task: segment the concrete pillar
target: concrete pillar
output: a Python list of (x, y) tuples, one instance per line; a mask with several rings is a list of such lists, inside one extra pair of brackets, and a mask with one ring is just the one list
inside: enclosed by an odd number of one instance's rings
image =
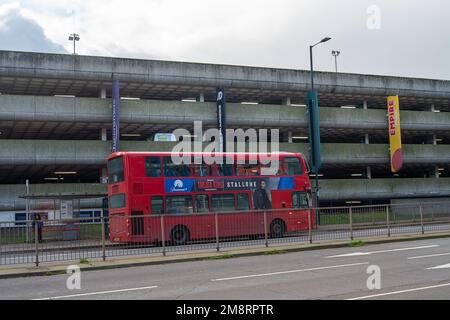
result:
[(100, 137), (101, 141), (107, 141), (107, 129), (105, 128), (101, 128), (100, 131)]
[(438, 166), (434, 166), (431, 171), (431, 175), (429, 176), (439, 179), (440, 177), (439, 172), (439, 168)]
[(101, 88), (99, 93), (99, 97), (102, 99), (106, 99), (106, 88)]
[(284, 99), (283, 97), (282, 104), (283, 105), (287, 105), (287, 106), (291, 105), (291, 98), (289, 97), (285, 97)]
[(289, 131), (288, 134), (288, 143), (293, 143), (293, 135), (292, 131)]
[(435, 112), (436, 108), (435, 110), (435, 105), (433, 104), (431, 104), (429, 108), (429, 111), (434, 112)]
[(372, 179), (371, 172), (371, 168), (372, 167), (368, 166), (366, 168), (366, 175), (367, 179)]
[(205, 98), (203, 93), (200, 93), (198, 99), (199, 102), (205, 102)]
[(363, 104), (363, 109), (367, 110), (368, 109), (368, 105), (367, 101), (364, 101)]
[(105, 184), (108, 182), (107, 169), (105, 168), (101, 168), (101, 172), (100, 183)]
[(364, 144), (366, 144), (366, 145), (370, 144), (369, 134), (365, 134), (364, 139)]

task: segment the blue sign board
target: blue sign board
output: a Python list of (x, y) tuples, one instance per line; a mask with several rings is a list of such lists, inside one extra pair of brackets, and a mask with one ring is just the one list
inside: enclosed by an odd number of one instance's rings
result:
[(194, 180), (192, 179), (166, 179), (165, 182), (165, 192), (168, 193), (194, 192)]
[(120, 134), (120, 88), (119, 90), (120, 85), (118, 80), (114, 80), (112, 86), (112, 152), (119, 152)]
[(313, 173), (318, 173), (320, 169), (321, 165), (321, 159), (320, 136), (319, 118), (318, 97), (317, 92), (314, 90), (308, 92), (307, 99), (307, 116), (309, 129), (310, 145), (310, 162), (311, 168)]
[(226, 129), (227, 131), (226, 116), (226, 101), (225, 90), (222, 88), (218, 88), (217, 91), (217, 127), (220, 132), (221, 136), (220, 143), (221, 150), (219, 151), (226, 152), (227, 148)]

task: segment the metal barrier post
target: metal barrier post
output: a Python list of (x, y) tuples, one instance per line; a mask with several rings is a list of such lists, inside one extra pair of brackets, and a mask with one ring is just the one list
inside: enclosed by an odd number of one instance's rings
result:
[(264, 225), (265, 241), (265, 246), (267, 247), (269, 246), (268, 239), (267, 221), (267, 213), (268, 212), (264, 211)]
[(2, 245), (3, 233), (2, 235), (3, 231), (3, 226), (1, 222), (0, 223), (0, 256), (2, 252)]
[(420, 216), (421, 226), (421, 230), (423, 236), (424, 233), (424, 227), (423, 212), (423, 207), (421, 204), (419, 207)]
[(39, 267), (39, 259), (38, 252), (39, 254), (38, 247), (39, 242), (38, 235), (38, 220), (35, 219), (34, 224), (34, 228), (35, 252), (35, 261), (36, 267)]
[(101, 222), (101, 227), (102, 245), (102, 258), (104, 262), (106, 259), (105, 241), (105, 223), (103, 215), (101, 218), (100, 216)]
[(308, 223), (309, 237), (309, 241), (311, 245), (313, 240), (312, 237), (312, 233), (311, 216), (311, 210), (312, 209), (308, 208)]
[(219, 240), (219, 232), (218, 219), (218, 215), (216, 211), (215, 216), (215, 228), (216, 244), (216, 249), (218, 253), (220, 251)]
[(166, 256), (166, 246), (165, 237), (164, 220), (164, 215), (161, 215), (160, 219), (161, 227), (162, 246), (163, 248), (163, 256)]
[(389, 209), (389, 205), (386, 205), (386, 219), (387, 225), (388, 237), (392, 236), (391, 235), (390, 224)]
[(352, 211), (352, 207), (349, 207), (349, 216), (350, 228), (350, 232), (351, 240), (354, 240), (353, 227), (353, 222)]

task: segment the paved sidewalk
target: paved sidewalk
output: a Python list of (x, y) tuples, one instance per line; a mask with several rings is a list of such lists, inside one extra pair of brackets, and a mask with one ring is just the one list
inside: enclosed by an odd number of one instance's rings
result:
[[(29, 265), (16, 265), (0, 267), (0, 279), (33, 276), (47, 276), (65, 273), (68, 266), (76, 264), (84, 271), (95, 270), (100, 270), (150, 265), (183, 262), (219, 258), (222, 256), (229, 257), (238, 257), (291, 252), (346, 247), (350, 244), (349, 240), (340, 240), (338, 241), (323, 241), (312, 244), (285, 244), (273, 245), (268, 248), (259, 246), (257, 247), (233, 248), (218, 252), (214, 250), (198, 250), (190, 252), (174, 252), (168, 253), (165, 257), (158, 254), (153, 254), (146, 257), (138, 256), (131, 256), (113, 259), (109, 258), (105, 261), (97, 259), (90, 261), (86, 264), (79, 264), (79, 261), (70, 261), (47, 263), (38, 267), (33, 267)], [(394, 242), (450, 237), (450, 232), (444, 232), (422, 235), (413, 234), (397, 236), (389, 238), (361, 238), (365, 245)]]

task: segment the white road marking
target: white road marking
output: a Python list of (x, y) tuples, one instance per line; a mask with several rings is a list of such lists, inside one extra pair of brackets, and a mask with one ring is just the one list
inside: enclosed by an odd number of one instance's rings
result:
[(395, 249), (366, 252), (357, 252), (346, 254), (336, 255), (325, 257), (328, 258), (346, 257), (361, 256), (366, 256), (379, 253), (385, 253), (403, 251), (415, 250), (424, 249), (435, 248), (440, 246), (438, 245), (430, 245), (428, 246), (412, 247)]
[(450, 283), (445, 283), (447, 284), (444, 284), (432, 286), (417, 288), (405, 290), (391, 292), (378, 294), (366, 296), (359, 297), (347, 299), (345, 300), (358, 300), (369, 299), (371, 298), (385, 296), (411, 292), (427, 290), (437, 288), (450, 286)]
[(340, 265), (321, 267), (294, 270), (277, 272), (260, 274), (249, 275), (232, 277), (226, 278), (214, 279), (210, 280), (214, 282), (223, 281), (241, 279), (247, 278), (251, 278), (267, 276), (280, 275), (285, 274), (312, 271), (329, 269), (338, 268), (348, 267), (355, 266), (366, 265), (370, 264), (367, 262), (363, 262), (365, 263), (359, 263)]
[(444, 253), (440, 254), (426, 255), (423, 256), (409, 257), (408, 260), (419, 259), (435, 257), (445, 256), (450, 255), (450, 253)]
[(147, 287), (132, 288), (126, 289), (122, 289), (106, 291), (94, 292), (89, 293), (85, 293), (69, 295), (52, 297), (33, 299), (34, 300), (47, 300), (60, 299), (78, 297), (88, 296), (105, 294), (114, 293), (126, 292), (144, 290), (153, 289), (159, 287), (157, 286), (149, 286)]
[(429, 268), (426, 270), (433, 270), (442, 269), (446, 269), (450, 268), (450, 263), (448, 264), (442, 265), (434, 267)]

